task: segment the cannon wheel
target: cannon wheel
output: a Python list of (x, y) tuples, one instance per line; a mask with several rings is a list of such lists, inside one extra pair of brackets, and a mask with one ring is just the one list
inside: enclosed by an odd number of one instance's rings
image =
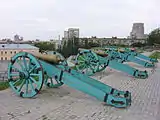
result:
[[(60, 82), (56, 79), (58, 78), (53, 78), (46, 75), (45, 76), (45, 80), (44, 84), (48, 87), (51, 88), (55, 88), (59, 87), (63, 85), (64, 84)], [(67, 61), (66, 61), (64, 56), (63, 56), (59, 53), (55, 51), (45, 51), (45, 54), (52, 55), (57, 55), (62, 59), (60, 60), (64, 60), (58, 64), (65, 66), (68, 66)]]
[[(99, 62), (98, 68), (96, 72), (100, 72), (104, 70), (107, 66), (104, 64), (100, 64)], [(95, 48), (92, 50), (99, 51), (97, 50), (102, 50), (106, 52), (104, 49), (100, 48)]]
[(33, 97), (38, 94), (41, 89), (43, 85), (44, 76), (43, 75), (43, 69), (39, 61), (31, 54), (24, 52), (20, 52), (18, 53), (12, 57), (8, 67), (8, 79), (10, 87), (11, 87), (16, 94), (22, 97), (27, 98)]
[(79, 72), (89, 75), (89, 76), (95, 74), (93, 73), (97, 72), (99, 65), (99, 61), (98, 57), (95, 53), (90, 50), (83, 50), (81, 51), (80, 51), (76, 57), (76, 68)]

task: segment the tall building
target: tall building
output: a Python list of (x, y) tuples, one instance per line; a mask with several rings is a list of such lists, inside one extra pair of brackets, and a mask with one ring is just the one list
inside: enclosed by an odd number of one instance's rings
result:
[(79, 38), (79, 29), (77, 28), (69, 28), (68, 31), (64, 31), (64, 39), (66, 40), (70, 39), (74, 37)]
[(20, 40), (20, 36), (16, 34), (14, 37), (14, 41), (19, 41)]
[(14, 41), (23, 41), (23, 37), (16, 34), (15, 36), (14, 34)]
[(79, 29), (77, 28), (69, 28), (68, 31), (68, 36), (69, 38), (73, 38), (74, 37), (79, 38)]
[(68, 39), (68, 31), (64, 31), (64, 38), (67, 39)]
[(140, 39), (144, 39), (145, 38), (144, 31), (144, 23), (133, 23), (132, 30), (130, 34), (130, 37), (133, 38)]
[(23, 37), (20, 37), (20, 40), (23, 41)]

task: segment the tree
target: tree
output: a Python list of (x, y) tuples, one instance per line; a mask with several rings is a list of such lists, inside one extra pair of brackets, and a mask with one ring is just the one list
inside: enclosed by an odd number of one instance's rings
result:
[(156, 28), (158, 29), (155, 29), (149, 34), (148, 39), (148, 45), (153, 45), (154, 43), (159, 44), (160, 44), (160, 28)]
[(138, 43), (134, 43), (130, 46), (135, 47), (142, 47), (146, 44), (144, 44), (140, 42), (136, 42)]
[(101, 44), (89, 42), (89, 47), (92, 47), (90, 48), (95, 47), (99, 47), (100, 45)]
[(69, 56), (68, 55), (68, 53), (67, 44), (68, 46), (67, 41), (64, 41), (64, 43), (62, 49), (60, 53), (65, 57)]
[(55, 51), (55, 43), (47, 42), (37, 42), (39, 43), (35, 43), (34, 46), (38, 47), (40, 52), (43, 52), (48, 50), (51, 51)]
[(84, 46), (87, 50), (89, 47), (89, 42), (87, 38), (85, 40), (85, 46)]
[(76, 55), (78, 53), (78, 49), (80, 46), (79, 42), (79, 38), (74, 37), (73, 40), (72, 44), (73, 42), (72, 46), (73, 44), (72, 48), (73, 46), (72, 53), (74, 55)]

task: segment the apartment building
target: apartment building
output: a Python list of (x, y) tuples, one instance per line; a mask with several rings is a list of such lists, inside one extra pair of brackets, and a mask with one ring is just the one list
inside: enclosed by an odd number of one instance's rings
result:
[(0, 44), (0, 61), (9, 60), (11, 59), (11, 57), (18, 53), (23, 51), (26, 52), (32, 53), (39, 52), (39, 48), (36, 47), (28, 44)]

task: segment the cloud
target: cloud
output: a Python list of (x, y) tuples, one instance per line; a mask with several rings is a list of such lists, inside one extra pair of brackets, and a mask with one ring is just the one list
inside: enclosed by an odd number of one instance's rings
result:
[(147, 34), (150, 30), (156, 27), (160, 26), (159, 21), (160, 21), (159, 12), (159, 4), (160, 4), (159, 0), (118, 0), (120, 1), (114, 0), (66, 0), (68, 1), (61, 0), (7, 0), (1, 1), (0, 8), (1, 19), (0, 20), (0, 38), (7, 36), (13, 37), (14, 33), (20, 34), (24, 36), (24, 38), (29, 39), (36, 39), (37, 36), (42, 39), (47, 39), (50, 37), (59, 35), (63, 36), (63, 32), (66, 28), (73, 27), (80, 27), (80, 35), (87, 36), (109, 37), (114, 36), (128, 36), (130, 32), (133, 22), (145, 22), (145, 30)]

